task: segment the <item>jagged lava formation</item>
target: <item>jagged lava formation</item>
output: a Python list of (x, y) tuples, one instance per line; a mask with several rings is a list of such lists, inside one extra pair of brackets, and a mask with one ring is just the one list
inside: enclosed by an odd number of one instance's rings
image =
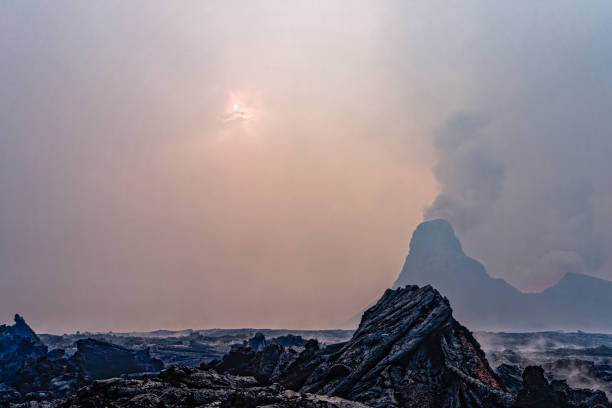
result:
[(602, 391), (594, 391), (577, 389), (571, 389), (565, 381), (559, 380), (554, 380), (550, 382), (545, 378), (543, 367), (535, 366), (528, 366), (523, 373), (523, 387), (518, 393), (514, 408), (609, 408), (609, 403), (605, 395)]
[(316, 342), (310, 342), (300, 354), (273, 344), (256, 353), (249, 348), (233, 350), (221, 361), (212, 362), (205, 367), (228, 373), (253, 376), (263, 383), (277, 382), (289, 388), (303, 392), (336, 396), (363, 403), (372, 407), (449, 407), (509, 407), (513, 398), (504, 388), (489, 365), (482, 350), (469, 331), (454, 319), (448, 300), (430, 286), (409, 286), (394, 290), (388, 289), (376, 304), (365, 312), (359, 327), (349, 342), (320, 349)]
[(79, 388), (97, 379), (113, 377), (131, 373), (158, 372), (163, 368), (163, 363), (159, 360), (151, 357), (148, 349), (131, 350), (120, 346), (92, 339), (84, 339), (76, 342), (77, 350), (73, 356), (66, 356), (64, 350), (60, 349), (49, 350), (21, 316), (15, 315), (15, 324), (11, 326), (5, 325), (0, 326), (0, 408), (12, 403), (37, 400), (42, 401), (57, 400), (72, 394)]
[(5, 325), (0, 325), (0, 383), (3, 383), (13, 378), (26, 359), (35, 359), (46, 356), (48, 349), (20, 315), (16, 314), (14, 318), (15, 324), (11, 326)]

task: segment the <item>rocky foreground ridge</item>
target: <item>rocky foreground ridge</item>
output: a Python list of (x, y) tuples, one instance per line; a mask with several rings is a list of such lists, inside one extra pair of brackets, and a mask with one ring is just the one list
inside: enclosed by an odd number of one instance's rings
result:
[(172, 367), (155, 374), (95, 381), (63, 400), (10, 405), (16, 407), (168, 407), (295, 407), (350, 408), (354, 407), (461, 408), (602, 408), (611, 407), (603, 392), (570, 389), (563, 381), (548, 382), (541, 367), (527, 367), (518, 382), (514, 372), (498, 374), (492, 370), (480, 346), (469, 331), (454, 319), (448, 300), (430, 286), (408, 286), (394, 290), (388, 289), (379, 301), (365, 312), (358, 329), (349, 341), (324, 347), (315, 340), (309, 340), (301, 348), (286, 347), (275, 342), (265, 343), (258, 339), (233, 349), (221, 359), (196, 368)]
[(96, 381), (92, 385), (82, 389), (73, 397), (57, 405), (62, 408), (91, 407), (115, 407), (119, 408), (136, 407), (205, 407), (236, 408), (266, 407), (317, 408), (367, 408), (366, 405), (333, 397), (296, 392), (286, 389), (278, 384), (262, 385), (252, 377), (247, 377), (218, 374), (212, 370), (204, 370), (186, 367), (172, 367), (163, 371), (156, 378), (130, 379), (113, 379)]
[(223, 360), (210, 363), (205, 367), (237, 375), (252, 375), (262, 383), (277, 382), (288, 388), (305, 392), (336, 396), (361, 402), (374, 407), (508, 407), (512, 399), (489, 366), (484, 354), (468, 330), (453, 319), (449, 302), (430, 286), (423, 287), (409, 286), (395, 290), (388, 290), (376, 304), (365, 312), (359, 327), (350, 341), (321, 349), (316, 342), (310, 342), (300, 354), (274, 345), (256, 353), (249, 349), (232, 350)]

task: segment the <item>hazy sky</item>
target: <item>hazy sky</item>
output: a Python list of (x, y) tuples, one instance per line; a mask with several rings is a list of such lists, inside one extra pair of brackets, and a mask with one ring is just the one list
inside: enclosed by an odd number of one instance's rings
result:
[(193, 2), (50, 2), (4, 1), (0, 7), (0, 322), (19, 312), (39, 331), (229, 327), (335, 328), (393, 284), (407, 253), (411, 233), (424, 216), (444, 216), (454, 224), (467, 252), (484, 261), (490, 273), (529, 291), (547, 287), (570, 269), (612, 279), (612, 164), (612, 24), (612, 4), (606, 1), (583, 3), (556, 1), (498, 3), (486, 1), (306, 2), (281, 1)]

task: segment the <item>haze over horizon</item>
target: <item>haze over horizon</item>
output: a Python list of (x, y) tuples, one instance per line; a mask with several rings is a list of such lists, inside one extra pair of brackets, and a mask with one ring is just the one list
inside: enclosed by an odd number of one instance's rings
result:
[(10, 322), (14, 313), (22, 314), (37, 332), (113, 331), (225, 327), (334, 328), (379, 296), (399, 275), (413, 230), (425, 218), (443, 217), (451, 222), (467, 253), (483, 262), (488, 272), (525, 291), (539, 291), (555, 283), (567, 272), (579, 272), (612, 280), (612, 178), (609, 171), (612, 154), (612, 24), (612, 3), (597, 0), (576, 8), (574, 2), (498, 3), (465, 0), (458, 8), (438, 0), (423, 3), (354, 1), (350, 3), (269, 1), (168, 3), (162, 2), (2, 2), (0, 8), (0, 253), (0, 322)]

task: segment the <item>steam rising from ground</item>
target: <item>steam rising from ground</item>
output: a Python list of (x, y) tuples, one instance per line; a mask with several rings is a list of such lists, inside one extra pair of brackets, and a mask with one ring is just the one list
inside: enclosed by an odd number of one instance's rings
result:
[(558, 332), (512, 333), (476, 332), (475, 336), (485, 352), (488, 360), (493, 367), (499, 367), (502, 363), (518, 367), (521, 372), (528, 365), (541, 365), (550, 379), (566, 380), (572, 388), (586, 388), (602, 390), (610, 397), (612, 393), (612, 335), (576, 332), (570, 333)]

